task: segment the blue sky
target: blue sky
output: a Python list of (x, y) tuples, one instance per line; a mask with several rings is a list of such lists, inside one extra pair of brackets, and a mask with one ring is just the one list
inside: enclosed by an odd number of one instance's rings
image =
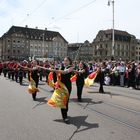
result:
[[(60, 32), (68, 42), (72, 43), (73, 42), (83, 42), (86, 40), (92, 42), (99, 30), (104, 29), (108, 29), (112, 28), (112, 6), (109, 7), (107, 6), (108, 0), (0, 0), (0, 36), (2, 36), (12, 25), (23, 26), (27, 25), (33, 28), (37, 26), (41, 29), (49, 28), (47, 30), (52, 30)], [(115, 0), (115, 28), (126, 31), (134, 35), (140, 40), (140, 21), (139, 17), (140, 9), (140, 0)]]

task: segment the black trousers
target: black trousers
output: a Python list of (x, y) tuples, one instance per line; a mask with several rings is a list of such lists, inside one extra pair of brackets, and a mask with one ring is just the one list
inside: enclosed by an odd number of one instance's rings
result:
[(78, 80), (80, 81), (76, 81), (77, 91), (77, 95), (78, 99), (81, 99), (83, 87), (84, 87), (84, 80)]
[(15, 75), (14, 71), (11, 72), (12, 78), (13, 81), (14, 79), (14, 75)]
[(24, 76), (20, 76), (19, 78), (19, 82), (21, 86), (22, 85), (23, 77)]
[[(66, 103), (66, 109), (61, 109), (62, 118), (64, 119), (67, 118), (68, 107), (69, 99), (68, 97), (67, 105)], [(69, 93), (69, 96), (70, 98), (70, 94), (72, 89), (71, 83), (64, 86), (68, 87), (67, 88)]]
[(2, 72), (2, 69), (0, 69), (0, 76)]
[(104, 93), (103, 84), (103, 83), (104, 82), (100, 81), (99, 93)]

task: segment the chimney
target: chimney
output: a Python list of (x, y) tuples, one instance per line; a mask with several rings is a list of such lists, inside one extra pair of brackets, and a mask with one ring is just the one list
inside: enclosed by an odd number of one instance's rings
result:
[(25, 25), (26, 28), (28, 28), (28, 25)]
[(38, 29), (37, 25), (35, 28)]
[(44, 29), (47, 31), (47, 28)]

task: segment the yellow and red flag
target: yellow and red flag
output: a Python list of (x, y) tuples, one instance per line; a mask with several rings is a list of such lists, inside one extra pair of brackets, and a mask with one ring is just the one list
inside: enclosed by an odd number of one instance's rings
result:
[(93, 85), (95, 79), (97, 75), (97, 71), (93, 72), (85, 79), (85, 86), (89, 87), (89, 86)]
[(65, 85), (61, 82), (59, 78), (58, 79), (58, 80), (55, 84), (55, 88), (54, 92), (52, 96), (48, 101), (48, 105), (53, 106), (51, 107), (66, 108), (66, 105), (68, 101), (69, 95), (68, 91)]
[(50, 72), (48, 76), (48, 85), (53, 88), (55, 88), (54, 84), (55, 84), (53, 80), (53, 72)]
[(76, 74), (72, 76), (70, 80), (72, 81), (70, 82), (75, 82), (77, 79), (77, 74)]
[(35, 93), (40, 91), (38, 90), (40, 89), (36, 88), (36, 84), (34, 80), (30, 77), (30, 82), (28, 87), (28, 91), (30, 94), (34, 94)]

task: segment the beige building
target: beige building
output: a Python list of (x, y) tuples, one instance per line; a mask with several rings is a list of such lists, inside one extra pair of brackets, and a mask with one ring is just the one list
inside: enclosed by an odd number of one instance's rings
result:
[(72, 43), (68, 45), (68, 56), (70, 56), (72, 60), (91, 60), (93, 55), (93, 49), (90, 42), (88, 41), (83, 42), (85, 43)]
[[(136, 40), (135, 36), (130, 34), (125, 31), (115, 30), (115, 39), (114, 54), (113, 58), (115, 59), (130, 60), (134, 60), (136, 59), (135, 56), (136, 41)], [(92, 44), (93, 48), (93, 59), (110, 59), (112, 56), (112, 29), (108, 30), (100, 30), (97, 35)]]
[(33, 29), (34, 28), (28, 28), (28, 26), (24, 27), (22, 27), (12, 26), (7, 33), (6, 33), (1, 37), (2, 43), (2, 59), (5, 60), (12, 59), (16, 59), (20, 60), (32, 58), (32, 59), (37, 58), (52, 57), (58, 59), (60, 59), (66, 56), (67, 54), (67, 49), (68, 43), (62, 36), (59, 32), (49, 31), (47, 29), (43, 30), (38, 29), (37, 27)]
[(135, 56), (136, 54), (136, 61), (140, 62), (140, 40), (138, 38), (137, 40), (136, 52)]
[(1, 61), (2, 51), (2, 40), (0, 38), (0, 59)]

